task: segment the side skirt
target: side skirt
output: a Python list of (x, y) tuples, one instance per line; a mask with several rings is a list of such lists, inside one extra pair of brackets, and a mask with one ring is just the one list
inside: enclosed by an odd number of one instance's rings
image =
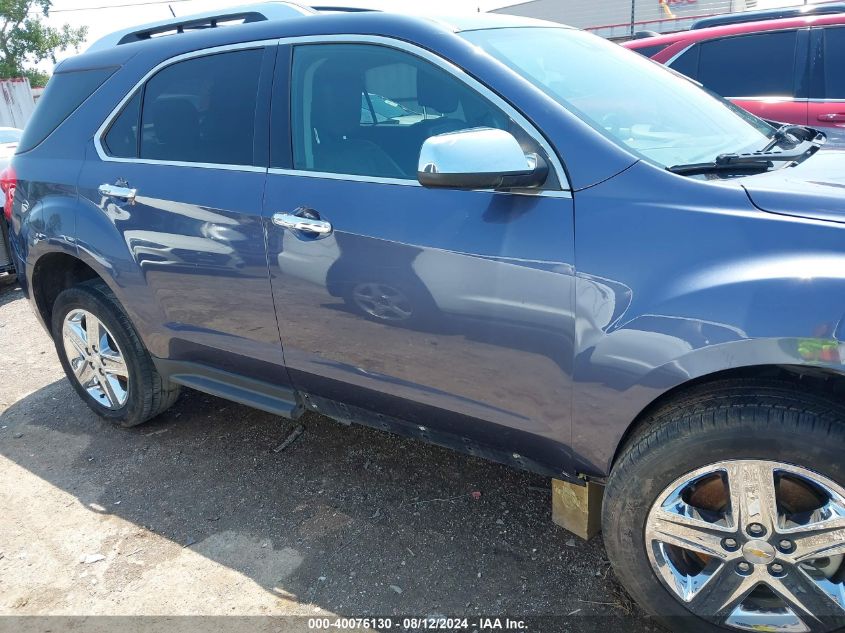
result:
[(310, 394), (300, 392), (301, 399), (306, 410), (317, 412), (345, 425), (356, 424), (422, 441), (491, 461), (583, 486), (586, 481), (554, 469), (521, 455), (491, 448), (480, 444), (471, 439), (416, 424), (397, 418)]
[(297, 391), (291, 388), (264, 382), (196, 363), (153, 358), (158, 371), (175, 383), (200, 391), (287, 418), (297, 419), (309, 410), (326, 416), (344, 425), (356, 424), (422, 441), (488, 460), (582, 486), (586, 483), (583, 479), (557, 470), (522, 455), (492, 448), (478, 443), (472, 439), (431, 428), (329, 399)]
[(298, 401), (296, 392), (292, 388), (272, 384), (244, 377), (238, 374), (212, 368), (202, 364), (153, 358), (154, 363), (159, 373), (178, 384), (274, 414), (293, 419), (300, 417), (304, 410)]

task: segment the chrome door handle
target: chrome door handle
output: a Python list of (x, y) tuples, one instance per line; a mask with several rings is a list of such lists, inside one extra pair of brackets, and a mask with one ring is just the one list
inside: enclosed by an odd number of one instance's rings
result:
[(272, 217), (273, 223), (280, 227), (322, 235), (326, 235), (332, 231), (332, 226), (329, 222), (319, 219), (315, 219), (284, 213), (275, 213)]
[(137, 189), (108, 184), (103, 184), (99, 186), (98, 190), (101, 195), (125, 200), (131, 203), (135, 202), (137, 191)]

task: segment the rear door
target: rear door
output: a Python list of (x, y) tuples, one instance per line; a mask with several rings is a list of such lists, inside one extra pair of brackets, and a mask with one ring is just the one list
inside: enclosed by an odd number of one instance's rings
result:
[[(77, 230), (81, 250), (110, 264), (115, 279), (131, 299), (126, 302), (153, 355), (177, 363), (173, 371), (202, 374), (217, 371), (283, 384), (287, 382), (269, 282), (261, 214), (267, 164), (266, 131), (269, 119), (269, 96), (276, 45), (251, 44), (194, 53), (163, 64), (129, 95), (113, 120), (107, 121), (87, 157), (78, 186), (89, 210), (79, 213)], [(111, 253), (101, 250), (103, 244), (115, 244)], [(134, 200), (126, 195), (134, 189)]]
[[(333, 415), (361, 415), (378, 424), (378, 412), (410, 423), (413, 432), (435, 440), (439, 433), (468, 440), (465, 447), (505, 461), (541, 462), (559, 472), (569, 455), (573, 318), (573, 205), (554, 168), (544, 191), (531, 193), (425, 189), (415, 179), (421, 143), (432, 135), (480, 126), (510, 130), (527, 149), (547, 153), (537, 132), (508, 105), (430, 53), (382, 37), (362, 41), (305, 42), (285, 49), (291, 61), (277, 63), (271, 130), (271, 165), (264, 208), (272, 285), (288, 370), (296, 387), (308, 394), (308, 404), (317, 409), (344, 403)], [(285, 228), (273, 221), (281, 214), (298, 216), (332, 229), (325, 235)]]
[(812, 29), (814, 61), (809, 108), (809, 124), (822, 127), (845, 128), (845, 73), (842, 68), (845, 63), (845, 25)]
[(809, 33), (807, 29), (788, 29), (776, 31), (746, 34), (704, 41), (693, 46), (669, 64), (673, 68), (697, 80), (707, 88), (762, 118), (783, 123), (807, 124), (807, 106)]

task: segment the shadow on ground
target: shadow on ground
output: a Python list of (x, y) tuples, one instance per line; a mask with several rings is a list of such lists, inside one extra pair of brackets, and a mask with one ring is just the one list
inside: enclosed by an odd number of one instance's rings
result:
[(436, 614), (602, 615), (624, 617), (626, 631), (653, 630), (654, 626), (629, 600), (613, 579), (600, 537), (585, 545), (551, 523), (548, 479), (362, 427), (345, 427), (313, 413), (303, 418), (306, 431), (284, 451), (275, 452), (295, 423), (187, 389), (173, 408), (150, 423), (126, 431), (101, 421), (78, 399), (66, 380), (57, 380), (12, 403), (0, 416), (0, 455), (69, 494), (90, 512), (115, 515), (247, 576), (271, 594), (345, 615)]

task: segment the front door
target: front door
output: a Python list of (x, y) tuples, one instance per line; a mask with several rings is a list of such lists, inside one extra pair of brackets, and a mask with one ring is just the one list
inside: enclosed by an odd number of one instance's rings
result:
[(289, 372), (296, 387), (310, 395), (334, 400), (476, 441), (484, 447), (560, 471), (568, 460), (573, 325), (573, 201), (551, 174), (546, 191), (531, 193), (426, 189), (415, 180), (420, 146), (431, 135), (481, 126), (509, 130), (530, 151), (540, 151), (524, 120), (502, 103), (497, 104), (439, 65), (431, 55), (399, 49), (379, 44), (309, 43), (289, 48), (293, 64), (277, 64), (271, 132), (271, 162), (264, 207), (272, 288)]

